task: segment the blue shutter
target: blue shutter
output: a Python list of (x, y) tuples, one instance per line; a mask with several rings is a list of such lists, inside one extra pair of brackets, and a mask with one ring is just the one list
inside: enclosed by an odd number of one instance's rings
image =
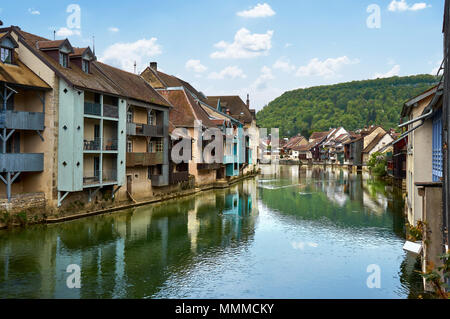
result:
[(443, 175), (443, 165), (442, 142), (442, 111), (440, 110), (434, 115), (433, 120), (432, 143), (432, 174), (433, 182), (439, 182)]

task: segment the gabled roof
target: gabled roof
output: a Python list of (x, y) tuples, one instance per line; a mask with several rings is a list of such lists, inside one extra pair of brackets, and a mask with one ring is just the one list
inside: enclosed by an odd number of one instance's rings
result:
[(93, 61), (95, 58), (95, 56), (90, 48), (90, 47), (81, 48), (75, 47), (74, 48), (74, 52), (70, 54), (70, 57), (73, 58), (77, 57), (81, 57), (86, 54), (90, 56)]
[(202, 124), (207, 127), (216, 127), (216, 123), (210, 120), (208, 115), (206, 112), (192, 96), (187, 92), (183, 88), (175, 90), (163, 90), (159, 91), (171, 104), (173, 107), (169, 114), (169, 118), (175, 127), (194, 127), (194, 121), (198, 120), (202, 121)]
[(366, 148), (364, 148), (363, 153), (369, 153), (388, 133), (384, 132), (381, 132), (368, 144)]
[(304, 140), (306, 140), (306, 138), (300, 135), (299, 135), (292, 137), (284, 146), (284, 148), (289, 149), (293, 149), (298, 146), (298, 144), (302, 142)]
[(310, 137), (310, 141), (312, 139), (314, 140), (320, 138), (326, 137), (329, 133), (331, 131), (326, 131), (322, 132), (313, 132)]
[(4, 32), (0, 33), (0, 41), (6, 38), (8, 38), (12, 43), (15, 49), (16, 48), (18, 47), (18, 43), (16, 41), (13, 36), (12, 36), (10, 31), (6, 31), (8, 32)]
[(239, 96), (233, 95), (235, 96), (207, 96), (207, 103), (212, 106), (217, 108), (220, 101), (220, 105), (223, 113), (227, 108), (230, 112), (230, 115), (235, 118), (244, 123), (251, 123), (253, 119), (253, 116), (249, 108)]
[(60, 40), (53, 40), (53, 41), (45, 39), (36, 42), (36, 46), (38, 49), (43, 51), (56, 49), (60, 49), (64, 46), (68, 46), (70, 50), (70, 54), (74, 52), (74, 49), (70, 43), (67, 38), (66, 39)]
[[(189, 83), (179, 78), (162, 72), (154, 69), (148, 66), (141, 74), (142, 77), (151, 84), (154, 88), (159, 89), (176, 88), (183, 87), (192, 94), (193, 94), (199, 99), (206, 102), (206, 98)], [(156, 78), (159, 81), (153, 81), (152, 77)]]

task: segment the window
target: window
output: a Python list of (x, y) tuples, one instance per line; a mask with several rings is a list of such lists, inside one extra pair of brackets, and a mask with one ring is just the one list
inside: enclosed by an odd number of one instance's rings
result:
[(150, 153), (154, 153), (154, 142), (152, 141), (150, 141), (148, 145), (148, 152)]
[(127, 140), (127, 151), (128, 153), (132, 153), (133, 151), (133, 147), (132, 142), (131, 140)]
[(150, 125), (155, 126), (156, 124), (156, 116), (155, 111), (151, 110), (152, 111), (148, 112), (148, 125)]
[(59, 59), (60, 65), (66, 68), (68, 68), (68, 54), (64, 53), (61, 53), (60, 51)]
[(84, 72), (88, 74), (89, 74), (89, 61), (84, 59), (82, 59), (82, 68), (83, 72)]
[(127, 121), (128, 123), (132, 123), (133, 121), (133, 115), (132, 111), (127, 111)]
[(163, 152), (163, 142), (162, 140), (158, 140), (157, 142), (156, 140), (156, 152)]
[(0, 54), (1, 62), (6, 63), (12, 64), (12, 49), (8, 48), (1, 47), (0, 50)]

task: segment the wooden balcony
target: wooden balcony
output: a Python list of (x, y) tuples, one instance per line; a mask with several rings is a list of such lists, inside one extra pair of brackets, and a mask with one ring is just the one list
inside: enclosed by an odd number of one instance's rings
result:
[(8, 111), (0, 111), (0, 128), (14, 129), (21, 130), (33, 130), (44, 131), (44, 113), (40, 112), (23, 112), (7, 110)]
[(43, 171), (44, 153), (7, 153), (5, 154), (0, 154), (0, 172), (39, 172)]
[(150, 166), (154, 165), (163, 164), (164, 163), (164, 159), (163, 152), (159, 152), (155, 153), (127, 153), (126, 156), (126, 163), (127, 167), (142, 166)]

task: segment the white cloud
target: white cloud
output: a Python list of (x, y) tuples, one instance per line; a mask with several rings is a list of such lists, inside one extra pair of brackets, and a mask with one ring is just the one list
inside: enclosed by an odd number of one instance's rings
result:
[(81, 32), (79, 30), (75, 29), (69, 29), (65, 27), (62, 27), (56, 31), (56, 36), (63, 37), (67, 37), (75, 35), (80, 36), (81, 34)]
[(209, 74), (208, 78), (213, 79), (222, 79), (229, 78), (233, 79), (238, 78), (245, 78), (247, 77), (243, 71), (239, 67), (235, 66), (229, 66), (218, 72), (213, 72)]
[(120, 31), (119, 28), (115, 27), (110, 27), (109, 26), (108, 31), (115, 33), (116, 33)]
[(358, 59), (351, 60), (346, 56), (335, 58), (329, 58), (322, 61), (317, 58), (313, 58), (306, 66), (299, 67), (295, 75), (299, 77), (306, 76), (322, 76), (326, 78), (336, 76), (338, 71), (345, 65), (355, 64), (360, 63)]
[(237, 15), (242, 17), (249, 18), (257, 18), (268, 17), (272, 16), (276, 14), (274, 10), (267, 3), (261, 4), (258, 3), (256, 6), (248, 10), (237, 12)]
[(292, 64), (291, 64), (289, 60), (283, 57), (274, 62), (273, 69), (276, 69), (281, 70), (288, 73), (292, 72), (297, 68)]
[(134, 63), (136, 62), (138, 69), (144, 65), (147, 65), (149, 60), (162, 53), (162, 48), (157, 42), (157, 38), (153, 37), (149, 39), (143, 39), (130, 43), (116, 43), (106, 48), (102, 56), (99, 60), (102, 62), (111, 64), (122, 69), (132, 72), (134, 69)]
[(286, 43), (285, 45), (285, 49), (286, 48), (290, 47), (294, 44), (290, 43)]
[(388, 10), (393, 12), (397, 11), (401, 12), (406, 11), (416, 11), (426, 9), (427, 7), (431, 7), (431, 5), (427, 5), (429, 4), (423, 2), (419, 3), (415, 3), (411, 5), (410, 5), (405, 1), (407, 0), (402, 0), (398, 1), (394, 0), (388, 5)]
[(252, 33), (246, 28), (241, 28), (235, 35), (233, 43), (229, 43), (224, 41), (221, 41), (215, 44), (215, 47), (221, 49), (221, 51), (217, 51), (212, 53), (210, 57), (213, 58), (231, 58), (235, 59), (244, 58), (251, 58), (256, 57), (262, 55), (266, 55), (272, 46), (271, 40), (274, 32), (270, 30), (264, 34), (260, 34)]
[(29, 7), (28, 11), (30, 14), (35, 15), (40, 15), (40, 12), (37, 10), (30, 8)]
[(385, 73), (376, 73), (373, 77), (373, 79), (382, 78), (386, 78), (396, 76), (398, 76), (400, 71), (400, 65), (394, 65), (392, 68), (392, 69)]
[(268, 82), (271, 80), (275, 79), (275, 78), (272, 73), (272, 71), (269, 67), (265, 66), (264, 65), (261, 69), (261, 74), (251, 86), (252, 87), (257, 89), (258, 90), (263, 90), (267, 88), (268, 86)]
[(200, 60), (191, 59), (187, 61), (185, 65), (186, 69), (189, 70), (193, 71), (196, 73), (202, 73), (206, 71), (207, 69), (207, 67), (201, 64)]

